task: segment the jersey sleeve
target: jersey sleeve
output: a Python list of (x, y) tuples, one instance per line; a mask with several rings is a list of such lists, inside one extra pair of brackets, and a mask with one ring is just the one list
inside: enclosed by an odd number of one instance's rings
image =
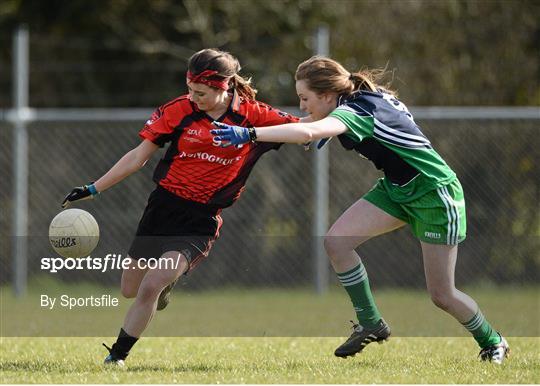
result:
[(150, 118), (145, 124), (139, 133), (139, 136), (143, 139), (147, 139), (159, 146), (162, 147), (169, 141), (171, 140), (171, 136), (173, 132), (173, 127), (169, 124), (167, 115), (165, 109), (162, 107), (160, 107), (154, 111)]
[(338, 119), (345, 124), (348, 130), (345, 134), (349, 136), (357, 138), (358, 142), (364, 139), (373, 136), (374, 124), (374, 117), (366, 111), (360, 110), (346, 104), (345, 104), (338, 107), (328, 115)]
[[(252, 122), (252, 125), (256, 127), (272, 126), (277, 125), (291, 123), (295, 123), (299, 121), (299, 118), (275, 108), (265, 104), (258, 102), (255, 111), (255, 118)], [(277, 150), (281, 147), (282, 143), (267, 142), (269, 143), (259, 143), (259, 145), (264, 144), (263, 147), (267, 148), (268, 151), (272, 149)]]
[(260, 127), (277, 125), (289, 123), (294, 123), (299, 121), (299, 118), (275, 108), (268, 105), (261, 103), (257, 103), (255, 118), (252, 122), (253, 126), (260, 126)]

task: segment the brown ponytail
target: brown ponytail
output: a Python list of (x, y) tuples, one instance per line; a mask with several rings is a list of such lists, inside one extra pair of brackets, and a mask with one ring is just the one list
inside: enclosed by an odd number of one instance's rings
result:
[(251, 86), (251, 78), (246, 79), (239, 75), (240, 74), (236, 74), (230, 79), (230, 84), (231, 88), (233, 88), (237, 91), (238, 95), (247, 100), (254, 100), (257, 92), (258, 91)]
[(353, 91), (362, 90), (370, 91), (375, 92), (385, 92), (397, 96), (397, 92), (390, 89), (391, 82), (383, 83), (384, 79), (388, 76), (389, 72), (385, 69), (363, 69), (359, 71), (354, 73), (351, 73), (350, 78), (353, 84)]
[(362, 90), (374, 92), (381, 91), (390, 93), (394, 95), (397, 94), (389, 88), (389, 84), (381, 85), (382, 80), (387, 74), (386, 69), (375, 69), (371, 70), (365, 69), (354, 73), (350, 73), (339, 63), (332, 59), (320, 56), (315, 56), (300, 64), (297, 69), (295, 76), (295, 80), (305, 80), (309, 89), (319, 94), (324, 94), (330, 92), (334, 92), (340, 95), (348, 95), (355, 91)]

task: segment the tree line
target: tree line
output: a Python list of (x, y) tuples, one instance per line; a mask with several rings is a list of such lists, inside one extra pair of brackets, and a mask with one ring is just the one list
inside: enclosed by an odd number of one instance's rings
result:
[[(217, 47), (230, 51), (241, 60), (244, 76), (252, 76), (260, 98), (270, 103), (282, 105), (297, 105), (293, 75), (297, 65), (313, 54), (313, 31), (321, 24), (328, 26), (330, 33), (330, 54), (352, 71), (364, 67), (387, 68), (394, 87), (409, 105), (540, 105), (540, 5), (539, 1), (519, 0), (281, 0), (145, 0), (61, 1), (4, 0), (0, 5), (0, 52), (3, 69), (11, 64), (11, 34), (20, 23), (28, 25), (31, 35), (31, 105), (47, 107), (76, 106), (153, 106), (185, 91), (184, 78), (187, 58), (194, 52), (204, 47)], [(3, 71), (0, 77), (2, 105), (10, 105), (10, 71)]]

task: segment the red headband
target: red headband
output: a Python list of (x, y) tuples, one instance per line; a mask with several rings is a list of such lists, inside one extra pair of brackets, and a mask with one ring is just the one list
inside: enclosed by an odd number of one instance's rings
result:
[(201, 83), (206, 85), (212, 87), (218, 88), (224, 90), (229, 90), (229, 77), (222, 79), (209, 79), (209, 77), (213, 76), (218, 74), (218, 72), (214, 70), (206, 70), (198, 74), (194, 74), (188, 70), (187, 77), (190, 82)]

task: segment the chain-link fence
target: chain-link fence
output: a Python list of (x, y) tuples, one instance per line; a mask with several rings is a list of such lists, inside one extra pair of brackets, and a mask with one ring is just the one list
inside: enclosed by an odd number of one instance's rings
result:
[[(491, 120), (461, 120), (417, 119), (436, 149), (457, 173), (465, 190), (468, 219), (468, 239), (460, 245), (456, 281), (460, 285), (486, 281), (496, 283), (537, 283), (539, 278), (539, 234), (540, 170), (538, 166), (540, 144), (538, 121), (525, 119)], [(224, 226), (209, 258), (182, 281), (186, 288), (199, 289), (226, 286), (270, 286), (290, 287), (311, 285), (314, 276), (312, 243), (313, 199), (312, 154), (295, 145), (283, 145), (280, 150), (267, 153), (256, 165), (248, 181), (246, 190), (238, 202), (223, 212)], [(41, 279), (48, 273), (40, 269), (40, 258), (54, 255), (47, 238), (49, 222), (60, 210), (60, 202), (71, 187), (92, 181), (102, 175), (126, 152), (140, 142), (137, 134), (142, 122), (79, 122), (48, 122), (29, 123), (29, 185), (28, 274), (30, 282)], [(143, 169), (93, 200), (80, 203), (79, 207), (92, 213), (100, 224), (101, 240), (93, 256), (104, 256), (108, 253), (126, 254), (149, 193), (155, 188), (150, 176), (159, 157), (155, 156)], [(424, 278), (419, 244), (408, 228), (370, 240), (359, 248), (372, 281), (377, 288), (398, 286), (424, 287)], [(380, 174), (369, 162), (342, 148), (336, 140), (330, 143), (330, 223), (372, 186)], [(2, 285), (11, 280), (13, 243), (12, 233), (13, 199), (13, 128), (5, 122), (0, 124), (0, 166), (2, 171), (0, 232), (3, 236), (1, 257)], [(118, 286), (120, 271), (93, 273), (85, 270), (54, 273), (55, 277), (68, 282), (89, 281)]]

